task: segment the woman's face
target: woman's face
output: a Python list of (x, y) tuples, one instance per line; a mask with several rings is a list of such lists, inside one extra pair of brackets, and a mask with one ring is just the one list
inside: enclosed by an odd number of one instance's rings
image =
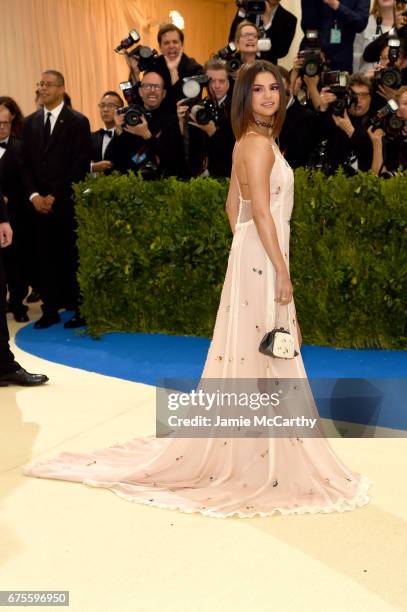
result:
[(254, 118), (258, 120), (270, 120), (279, 108), (280, 102), (280, 93), (279, 86), (275, 77), (271, 72), (261, 72), (256, 75), (256, 77), (252, 87), (252, 110)]
[(240, 52), (249, 53), (256, 53), (257, 49), (258, 38), (258, 34), (256, 28), (252, 26), (247, 25), (242, 27), (237, 44)]
[(393, 7), (395, 4), (395, 0), (378, 0), (379, 8), (384, 9), (382, 8), (389, 7)]
[(402, 119), (407, 122), (407, 92), (406, 92), (401, 95), (401, 96), (398, 102), (399, 108), (398, 112), (397, 110), (397, 115)]

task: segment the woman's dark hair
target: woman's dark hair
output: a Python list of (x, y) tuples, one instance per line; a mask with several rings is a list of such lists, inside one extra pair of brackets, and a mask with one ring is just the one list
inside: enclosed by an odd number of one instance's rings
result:
[(11, 135), (17, 138), (21, 137), (23, 121), (23, 116), (22, 112), (20, 108), (13, 98), (6, 96), (0, 96), (0, 106), (4, 106), (9, 110), (13, 117), (11, 125)]
[(273, 137), (276, 138), (279, 134), (285, 119), (286, 110), (285, 87), (278, 68), (270, 62), (263, 60), (256, 60), (256, 61), (245, 64), (240, 69), (238, 78), (235, 84), (232, 100), (231, 114), (232, 126), (236, 140), (239, 140), (245, 134), (249, 127), (250, 123), (254, 122), (252, 107), (252, 95), (253, 85), (258, 74), (265, 72), (271, 73), (275, 77), (280, 89), (280, 98), (279, 107), (274, 116), (272, 132)]

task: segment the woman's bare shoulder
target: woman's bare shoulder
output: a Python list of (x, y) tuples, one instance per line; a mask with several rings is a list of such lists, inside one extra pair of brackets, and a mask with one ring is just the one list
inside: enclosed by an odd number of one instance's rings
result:
[(253, 133), (249, 133), (244, 136), (239, 147), (241, 159), (245, 162), (258, 161), (262, 160), (273, 163), (274, 161), (274, 152), (270, 138), (261, 134)]
[(270, 138), (261, 134), (254, 132), (249, 132), (244, 136), (240, 142), (241, 143), (239, 147), (242, 151), (251, 153), (255, 150), (261, 149), (265, 151), (269, 149), (272, 154), (273, 150)]

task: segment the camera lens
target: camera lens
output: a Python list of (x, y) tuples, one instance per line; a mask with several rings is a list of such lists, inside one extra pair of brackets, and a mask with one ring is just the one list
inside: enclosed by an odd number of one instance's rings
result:
[(130, 126), (135, 126), (141, 123), (141, 112), (136, 109), (128, 109), (125, 114), (125, 123)]

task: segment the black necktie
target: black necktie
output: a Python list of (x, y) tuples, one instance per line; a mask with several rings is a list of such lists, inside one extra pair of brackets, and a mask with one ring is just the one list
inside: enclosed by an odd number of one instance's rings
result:
[(7, 149), (7, 142), (0, 142), (0, 147), (3, 147), (1, 148)]
[(101, 130), (102, 134), (102, 135), (106, 135), (110, 138), (111, 138), (113, 134), (112, 135), (112, 130), (101, 129), (103, 130)]
[(44, 141), (45, 145), (47, 145), (50, 139), (51, 133), (51, 123), (50, 118), (52, 113), (51, 112), (47, 112), (47, 117), (44, 126)]

